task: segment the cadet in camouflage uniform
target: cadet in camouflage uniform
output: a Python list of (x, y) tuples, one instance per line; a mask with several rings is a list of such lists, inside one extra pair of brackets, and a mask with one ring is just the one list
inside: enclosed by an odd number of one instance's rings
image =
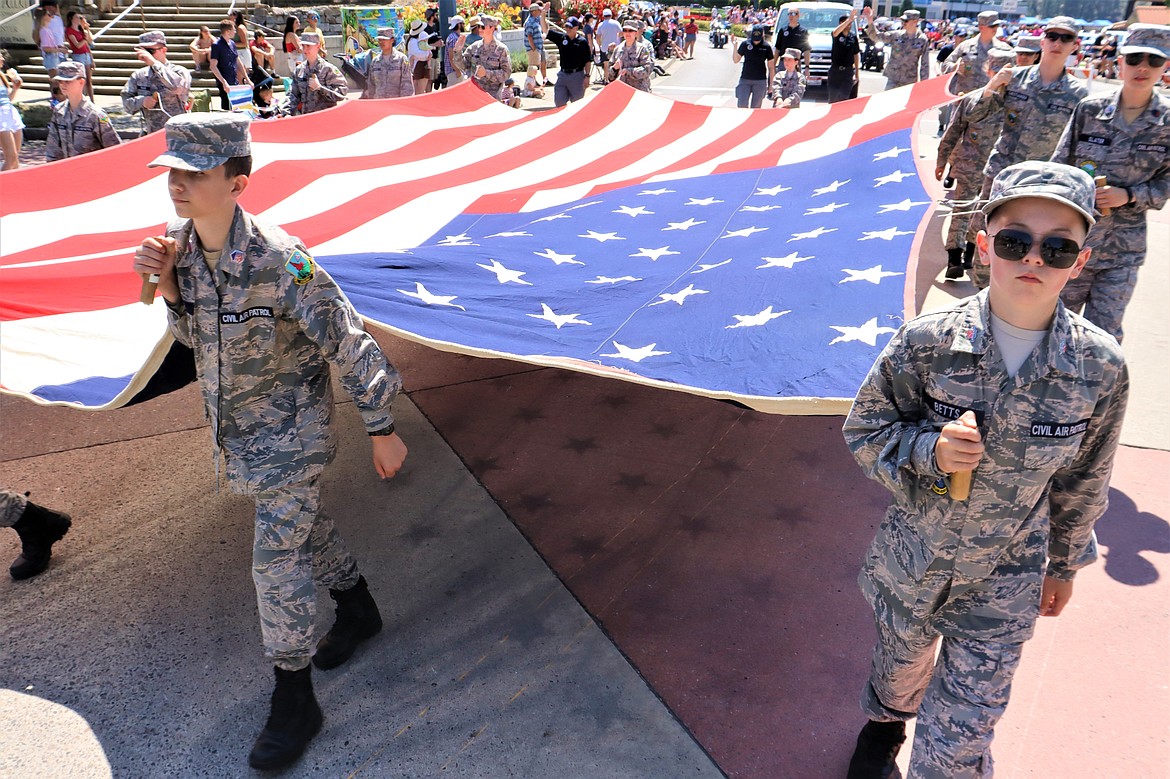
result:
[(113, 128), (105, 111), (98, 107), (85, 96), (85, 72), (82, 63), (67, 61), (60, 64), (52, 80), (57, 83), (62, 91), (64, 99), (54, 108), (49, 122), (45, 156), (47, 162), (73, 157), (120, 144), (121, 140)]
[(165, 34), (161, 31), (150, 31), (139, 36), (139, 44), (135, 51), (138, 58), (146, 66), (135, 71), (128, 80), (121, 93), (122, 104), (128, 114), (142, 113), (148, 134), (163, 128), (169, 118), (187, 112), (191, 81), (191, 73), (187, 69), (168, 61)]
[(873, 12), (871, 7), (866, 7), (862, 12), (868, 34), (873, 40), (881, 42), (889, 48), (888, 61), (883, 72), (887, 79), (886, 89), (892, 89), (930, 78), (929, 40), (918, 28), (921, 15), (919, 11), (907, 10), (901, 17), (903, 28), (892, 32), (879, 32), (873, 22)]
[(651, 80), (654, 70), (654, 60), (652, 44), (641, 35), (639, 26), (634, 21), (626, 21), (622, 27), (622, 40), (614, 51), (610, 61), (617, 79), (636, 89), (651, 92)]
[(511, 58), (507, 47), (494, 38), (500, 21), (492, 15), (481, 15), (480, 20), (483, 24), (481, 39), (464, 48), (464, 71), (469, 73), (472, 81), (486, 93), (496, 100), (504, 83), (511, 75)]
[(22, 545), (22, 552), (10, 566), (10, 577), (15, 580), (27, 579), (44, 571), (49, 563), (52, 545), (63, 537), (71, 526), (71, 518), (66, 514), (42, 507), (28, 500), (25, 495), (8, 489), (0, 489), (0, 527), (12, 527), (17, 533)]
[[(150, 164), (170, 168), (169, 189), (181, 219), (169, 225), (165, 237), (147, 238), (135, 254), (135, 271), (158, 276), (173, 336), (194, 349), (198, 377), (217, 451), (224, 459), (230, 489), (253, 497), (256, 505), (253, 571), (266, 655), (275, 663), (276, 688), (270, 717), (248, 758), (253, 768), (276, 769), (296, 760), (323, 720), (313, 692), (309, 663), (328, 669), (347, 661), (359, 642), (377, 633), (383, 626), (376, 605), (329, 517), (321, 512), (319, 476), (335, 454), (331, 365), (354, 400), (372, 440), (375, 470), (384, 478), (395, 475), (407, 452), (395, 432), (391, 406), (401, 382), (347, 299), (301, 244), (279, 228), (260, 224), (235, 203), (246, 186), (251, 164), (247, 116), (236, 112), (177, 116), (166, 127), (167, 151)], [(326, 586), (337, 603), (337, 621), (313, 652), (317, 585)]]
[[(935, 174), (940, 181), (945, 174), (956, 180), (951, 198), (952, 210), (945, 246), (948, 254), (947, 279), (961, 279), (965, 268), (971, 268), (975, 249), (975, 234), (968, 230), (982, 187), (984, 166), (1002, 127), (1002, 116), (994, 112), (985, 112), (979, 122), (970, 121), (970, 112), (981, 96), (978, 90), (957, 103), (939, 145)], [(988, 77), (1014, 62), (1015, 55), (1011, 48), (992, 49), (984, 59)]]
[(805, 76), (798, 70), (798, 64), (803, 54), (800, 49), (788, 48), (782, 56), (784, 68), (777, 75), (772, 83), (773, 99), (773, 107), (790, 108), (799, 107), (806, 88)]
[[(1128, 394), (1128, 375), (1117, 341), (1058, 302), (1060, 288), (1088, 259), (1076, 242), (1058, 258), (1065, 268), (1045, 265), (1031, 242), (1018, 262), (1001, 257), (999, 242), (981, 234), (979, 252), (992, 266), (992, 287), (945, 310), (921, 316), (901, 328), (881, 354), (859, 392), (842, 432), (864, 472), (893, 492), (893, 502), (867, 554), (858, 583), (874, 611), (879, 636), (861, 706), (870, 720), (859, 736), (848, 774), (851, 779), (897, 775), (894, 759), (905, 737), (905, 720), (918, 716), (908, 775), (915, 777), (991, 777), (993, 729), (1005, 709), (1023, 643), (1032, 636), (1037, 616), (1058, 616), (1070, 599), (1074, 574), (1097, 558), (1093, 525), (1106, 509), (1110, 474)], [(1083, 238), (1092, 220), (1094, 182), (1081, 170), (1044, 161), (1009, 166), (996, 178), (986, 209), (992, 229), (1024, 221), (1037, 233)], [(955, 472), (974, 470), (968, 499), (949, 496)]]
[(301, 33), (300, 39), (305, 60), (297, 64), (292, 75), (292, 85), (288, 99), (291, 112), (295, 114), (308, 114), (333, 107), (345, 99), (348, 89), (348, 85), (343, 75), (337, 67), (318, 56), (321, 48), (321, 37), (318, 33)]
[(395, 48), (396, 37), (394, 28), (378, 28), (376, 40), (379, 47), (378, 51), (365, 51), (353, 58), (353, 66), (366, 75), (366, 85), (361, 96), (362, 99), (379, 99), (411, 96), (415, 94), (408, 56)]
[[(1112, 212), (1099, 217), (1085, 244), (1094, 250), (1085, 271), (1065, 288), (1061, 298), (1070, 309), (1083, 312), (1085, 317), (1121, 340), (1123, 336), (1122, 319), (1136, 284), (1139, 267), (1145, 262), (1147, 247), (1147, 211), (1161, 209), (1170, 197), (1170, 99), (1155, 88), (1167, 66), (1165, 61), (1170, 52), (1170, 26), (1136, 24), (1129, 26), (1129, 36), (1119, 52), (1120, 77), (1124, 83), (1119, 91), (1084, 98), (1077, 106), (1051, 159), (1082, 168), (1095, 177), (1104, 176), (1106, 181), (1097, 193), (1097, 206)], [(1130, 65), (1126, 57), (1137, 60), (1137, 66)]]
[(1011, 52), (1011, 47), (996, 37), (998, 28), (1002, 24), (996, 11), (985, 11), (978, 14), (979, 35), (959, 43), (943, 63), (942, 73), (956, 73), (950, 84), (951, 94), (965, 95), (983, 87), (989, 81), (985, 66), (990, 52), (999, 50)]
[[(982, 122), (987, 113), (1003, 112), (1002, 130), (985, 167), (982, 196), (985, 200), (996, 174), (1009, 165), (1026, 160), (1046, 160), (1050, 158), (1074, 108), (1088, 93), (1086, 83), (1065, 73), (1065, 60), (1077, 47), (1078, 27), (1070, 17), (1054, 17), (1046, 26), (1040, 65), (1022, 69), (1004, 68), (989, 82), (980, 99), (969, 114), (971, 121)], [(968, 273), (977, 288), (987, 287), (987, 266), (976, 262)], [(983, 229), (983, 220), (977, 216), (972, 221), (972, 230)]]

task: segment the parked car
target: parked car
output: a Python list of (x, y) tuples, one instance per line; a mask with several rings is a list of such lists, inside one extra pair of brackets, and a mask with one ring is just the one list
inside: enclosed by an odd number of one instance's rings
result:
[(807, 86), (811, 87), (824, 86), (827, 82), (832, 44), (832, 32), (839, 24), (840, 17), (851, 14), (852, 7), (848, 4), (835, 2), (789, 2), (782, 6), (776, 22), (777, 29), (781, 29), (788, 24), (788, 10), (793, 9), (800, 9), (800, 24), (808, 30), (811, 53)]

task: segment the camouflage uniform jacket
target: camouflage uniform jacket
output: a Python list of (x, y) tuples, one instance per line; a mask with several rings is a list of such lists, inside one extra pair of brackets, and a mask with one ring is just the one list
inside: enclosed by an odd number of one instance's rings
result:
[[(307, 114), (330, 108), (343, 101), (349, 87), (341, 71), (336, 66), (319, 57), (315, 64), (311, 65), (305, 60), (295, 66), (292, 78), (292, 85), (289, 96), (289, 104), (294, 114)], [(315, 74), (322, 88), (315, 90), (310, 89), (308, 84), (310, 77)]]
[(772, 85), (775, 97), (779, 102), (789, 101), (787, 107), (794, 108), (799, 106), (806, 89), (806, 83), (804, 75), (798, 69), (790, 72), (783, 68), (776, 76)]
[(176, 220), (167, 227), (179, 246), (176, 263), (181, 302), (168, 308), (170, 328), (177, 340), (193, 348), (200, 386), (216, 443), (226, 459), (228, 483), (235, 492), (247, 493), (284, 487), (318, 475), (335, 454), (335, 443), (330, 423), (333, 403), (329, 364), (337, 368), (342, 385), (354, 399), (368, 431), (379, 431), (392, 423), (391, 403), (401, 385), (399, 376), (366, 330), (355, 310), (328, 274), (311, 259), (302, 245), (279, 228), (263, 226), (237, 207), (223, 252), (214, 273), (205, 262), (190, 220)]
[(1002, 129), (984, 170), (985, 180), (990, 180), (1004, 168), (1017, 162), (1050, 159), (1062, 132), (1076, 106), (1088, 93), (1084, 82), (1064, 74), (1046, 87), (1041, 83), (1038, 65), (1013, 71), (1010, 81), (1004, 90), (983, 91), (981, 99), (972, 109), (970, 116), (971, 121), (981, 122), (987, 113), (1002, 112), (1003, 122)]
[(367, 82), (362, 94), (361, 99), (378, 99), (414, 96), (414, 87), (408, 57), (395, 48), (391, 56), (387, 56), (380, 50), (365, 51), (354, 58), (353, 63), (355, 67), (366, 75)]
[[(887, 487), (895, 496), (867, 556), (860, 581), (867, 595), (904, 604), (911, 619), (926, 619), (948, 599), (968, 593), (987, 608), (966, 617), (970, 631), (1014, 641), (1028, 638), (1038, 608), (1040, 576), (1048, 553), (1047, 575), (1066, 580), (1097, 558), (1093, 526), (1107, 506), (1109, 479), (1128, 394), (1128, 376), (1120, 347), (1111, 336), (1059, 304), (1047, 336), (1011, 379), (1008, 374), (989, 330), (988, 294), (986, 290), (947, 309), (921, 316), (903, 326), (876, 361), (855, 400), (843, 429), (844, 438), (866, 475)], [(975, 412), (985, 449), (966, 502), (951, 500), (933, 454), (941, 427), (971, 409)], [(1017, 590), (1008, 583), (1023, 581)]]
[(956, 73), (949, 86), (951, 93), (961, 95), (970, 93), (985, 86), (989, 80), (986, 71), (986, 64), (989, 52), (996, 48), (1010, 53), (1011, 47), (996, 37), (985, 47), (977, 36), (958, 44), (942, 65), (943, 73)]
[[(128, 80), (121, 93), (122, 103), (128, 114), (143, 112), (148, 134), (163, 128), (170, 116), (186, 113), (192, 76), (189, 70), (168, 61), (136, 70)], [(160, 102), (154, 109), (144, 109), (143, 102), (154, 95), (158, 96)]]
[(982, 184), (982, 172), (1002, 126), (1002, 116), (994, 112), (982, 112), (982, 119), (973, 121), (970, 114), (982, 96), (978, 90), (955, 103), (951, 117), (939, 145), (937, 160), (941, 163), (950, 162), (950, 176), (970, 181), (977, 193)]
[(1120, 120), (1118, 106), (1120, 90), (1114, 93), (1089, 97), (1079, 103), (1066, 127), (1052, 160), (1082, 168), (1094, 176), (1105, 176), (1109, 186), (1124, 187), (1130, 191), (1132, 203), (1112, 209), (1110, 216), (1100, 216), (1088, 236), (1086, 244), (1094, 249), (1089, 263), (1095, 268), (1139, 266), (1144, 263), (1147, 247), (1147, 211), (1161, 209), (1170, 197), (1170, 98), (1155, 91), (1148, 107), (1132, 124), (1126, 125)]
[(112, 126), (106, 112), (84, 97), (74, 112), (70, 110), (68, 101), (63, 101), (56, 106), (49, 122), (45, 156), (47, 162), (73, 157), (120, 144), (121, 140)]
[(624, 75), (621, 80), (628, 85), (639, 90), (650, 92), (654, 63), (653, 50), (651, 44), (643, 38), (638, 37), (632, 47), (626, 45), (625, 41), (621, 42), (613, 52), (612, 61), (616, 71), (624, 71)]
[[(491, 96), (496, 97), (504, 83), (511, 75), (511, 63), (510, 54), (506, 46), (494, 38), (489, 45), (482, 39), (466, 46), (463, 53), (465, 70), (477, 86)], [(477, 74), (477, 68), (482, 65), (485, 70), (485, 75), (481, 77)]]
[(920, 29), (913, 35), (908, 35), (905, 29), (888, 32), (879, 32), (871, 20), (867, 27), (869, 35), (889, 47), (888, 60), (883, 73), (890, 80), (892, 88), (927, 80), (930, 76), (929, 40)]

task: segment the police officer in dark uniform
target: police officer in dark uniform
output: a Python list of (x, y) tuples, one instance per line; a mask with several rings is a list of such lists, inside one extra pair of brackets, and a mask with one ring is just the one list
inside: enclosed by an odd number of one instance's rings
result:
[(790, 48), (800, 49), (804, 54), (802, 67), (800, 69), (807, 79), (809, 72), (809, 66), (811, 55), (811, 46), (809, 42), (809, 31), (799, 23), (800, 17), (800, 9), (793, 8), (788, 11), (788, 23), (778, 31), (775, 40), (775, 60), (774, 64), (777, 71), (782, 67), (780, 60), (783, 53)]
[(832, 45), (830, 55), (830, 65), (827, 82), (828, 102), (833, 103), (857, 97), (860, 74), (860, 47), (857, 35), (853, 32), (853, 22), (857, 14), (855, 9), (848, 15), (840, 16), (838, 27), (832, 32)]
[(568, 18), (563, 29), (549, 21), (548, 39), (559, 49), (560, 71), (554, 87), (554, 103), (558, 108), (570, 102), (583, 99), (592, 63), (592, 52), (589, 42), (581, 33), (582, 22), (577, 17), (573, 16)]

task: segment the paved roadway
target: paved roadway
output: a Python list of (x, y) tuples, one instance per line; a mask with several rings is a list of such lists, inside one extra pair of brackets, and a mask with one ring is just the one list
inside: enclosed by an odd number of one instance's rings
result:
[[(858, 723), (857, 698), (873, 628), (852, 580), (887, 496), (860, 478), (839, 439), (839, 418), (767, 417), (710, 400), (549, 369), (444, 354), (378, 334), (408, 382), (396, 411), (413, 456), (400, 478), (382, 485), (369, 475), (368, 446), (350, 403), (341, 403), (343, 454), (325, 477), (325, 500), (358, 555), (387, 619), (387, 630), (344, 669), (316, 677), (327, 725), (292, 776), (530, 777), (842, 776)], [(99, 415), (37, 406), (0, 396), (0, 455), (6, 481), (74, 514), (76, 523), (45, 575), (25, 583), (1, 580), (0, 776), (241, 776), (247, 747), (263, 719), (270, 678), (259, 652), (247, 558), (250, 518), (247, 500), (217, 492), (197, 395), (189, 388), (137, 407)], [(1164, 726), (1169, 719), (1170, 504), (1162, 487), (1168, 470), (1166, 262), (1148, 266), (1126, 323), (1135, 390), (1108, 514), (1098, 527), (1105, 559), (1078, 578), (1078, 599), (1060, 620), (1045, 620), (1027, 651), (996, 745), (1001, 776), (1154, 776), (1170, 761)], [(678, 99), (731, 104), (735, 75), (728, 52), (709, 51), (701, 39), (694, 62), (679, 62), (655, 90)], [(925, 244), (919, 296), (930, 307), (969, 290), (941, 282), (941, 226)], [(1170, 257), (1170, 229), (1165, 212), (1151, 216), (1151, 257)], [(933, 161), (930, 118), (918, 140), (921, 159)], [(15, 556), (13, 533), (0, 533), (0, 561)], [(867, 73), (862, 93), (882, 87), (880, 76)]]

